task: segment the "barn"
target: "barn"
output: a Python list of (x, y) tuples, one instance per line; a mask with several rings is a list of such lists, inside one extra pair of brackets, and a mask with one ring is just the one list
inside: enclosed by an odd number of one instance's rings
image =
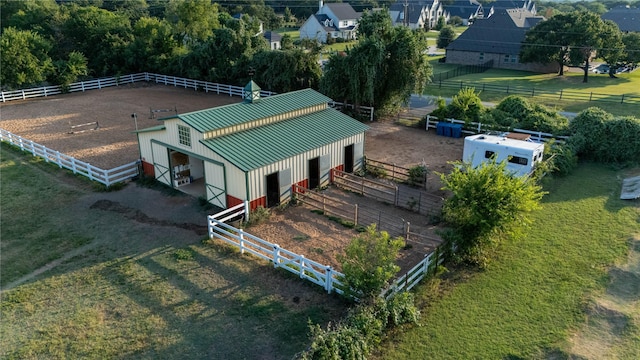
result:
[(162, 124), (137, 131), (141, 160), (144, 173), (169, 186), (188, 193), (206, 198), (209, 203), (221, 208), (228, 208), (249, 200), (251, 210), (260, 207), (274, 207), (291, 199), (293, 183), (311, 189), (329, 184), (332, 169), (352, 172), (363, 167), (364, 145), (364, 134), (368, 127), (356, 120), (328, 106), (331, 99), (311, 89), (307, 89), (261, 98), (259, 86), (251, 80), (244, 89), (244, 100), (239, 103), (221, 106), (159, 119)]

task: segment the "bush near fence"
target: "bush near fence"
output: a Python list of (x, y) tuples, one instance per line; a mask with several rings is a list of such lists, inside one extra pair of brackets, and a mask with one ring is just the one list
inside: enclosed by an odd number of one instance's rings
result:
[(592, 102), (606, 102), (615, 103), (636, 105), (640, 104), (640, 94), (625, 94), (619, 95), (603, 94), (591, 92), (587, 93), (583, 92), (568, 90), (546, 90), (533, 87), (530, 88), (517, 86), (508, 86), (496, 85), (478, 82), (460, 81), (448, 80), (445, 79), (441, 80), (434, 80), (429, 86), (441, 88), (461, 89), (468, 88), (474, 88), (479, 91), (503, 93), (507, 95), (516, 95), (532, 97), (539, 97), (544, 99), (563, 100), (585, 101)]

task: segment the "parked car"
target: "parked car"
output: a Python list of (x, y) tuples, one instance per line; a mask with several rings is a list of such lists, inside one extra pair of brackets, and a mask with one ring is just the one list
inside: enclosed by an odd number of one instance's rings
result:
[(591, 71), (594, 73), (599, 74), (604, 74), (609, 73), (610, 68), (609, 65), (605, 64), (600, 64), (592, 69)]

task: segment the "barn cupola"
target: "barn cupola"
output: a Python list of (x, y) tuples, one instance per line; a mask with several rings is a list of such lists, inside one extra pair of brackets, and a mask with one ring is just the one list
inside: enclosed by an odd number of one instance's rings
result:
[(260, 95), (261, 89), (252, 79), (245, 87), (243, 97), (244, 97), (244, 101), (248, 103), (252, 103), (259, 102), (260, 100)]

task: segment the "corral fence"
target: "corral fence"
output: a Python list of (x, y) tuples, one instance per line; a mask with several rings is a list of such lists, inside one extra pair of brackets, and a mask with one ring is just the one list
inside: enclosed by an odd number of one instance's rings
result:
[(248, 253), (273, 263), (274, 268), (282, 268), (297, 275), (301, 278), (321, 286), (329, 293), (335, 292), (339, 294), (344, 294), (344, 286), (340, 280), (344, 275), (334, 269), (330, 266), (323, 265), (300, 255), (282, 248), (277, 244), (271, 243), (248, 233), (243, 230), (224, 223), (212, 216), (208, 216), (208, 232), (211, 239), (217, 238), (239, 249), (241, 253)]
[(55, 150), (50, 149), (44, 146), (16, 135), (3, 129), (0, 129), (0, 140), (15, 146), (26, 152), (30, 152), (34, 156), (42, 157), (46, 162), (50, 162), (54, 163), (60, 167), (70, 170), (75, 174), (78, 174), (86, 177), (93, 181), (96, 181), (108, 187), (116, 183), (126, 181), (139, 175), (139, 161), (132, 162), (109, 170), (104, 170), (96, 167)]
[[(444, 201), (442, 197), (434, 195), (408, 185), (391, 185), (382, 181), (368, 179), (354, 174), (344, 172), (334, 169), (333, 174), (334, 184), (339, 187), (364, 196), (371, 197), (377, 200), (424, 215), (435, 217), (441, 213), (442, 205)], [(409, 169), (392, 164), (370, 159), (366, 159), (367, 168), (370, 166), (386, 170), (384, 178), (394, 181), (403, 182), (407, 182), (408, 173)], [(382, 174), (378, 169), (375, 174)]]
[[(452, 119), (452, 118), (441, 120), (436, 117), (430, 115), (426, 115), (425, 131), (431, 128), (436, 129), (438, 122), (444, 121), (450, 123), (457, 124), (461, 124), (463, 128), (461, 132), (469, 134), (475, 134), (493, 131), (501, 131), (505, 129), (501, 128), (497, 128), (492, 124), (485, 124), (478, 122), (471, 122), (467, 123), (462, 120)], [(560, 141), (566, 141), (570, 136), (562, 136), (544, 132), (513, 128), (514, 129), (508, 129), (508, 131), (528, 134), (531, 135), (531, 140), (537, 142), (545, 142), (552, 139)]]
[(426, 188), (427, 184), (427, 171), (424, 172), (423, 176), (419, 178), (411, 176), (411, 169), (399, 166), (394, 163), (388, 163), (367, 158), (365, 160), (365, 168), (369, 171), (377, 174), (381, 174), (384, 178), (418, 187)]
[[(85, 91), (140, 82), (150, 82), (188, 89), (232, 96), (243, 96), (244, 92), (244, 87), (210, 82), (153, 73), (144, 72), (142, 73), (132, 74), (77, 82), (69, 85), (66, 92), (83, 92)], [(31, 99), (29, 98), (47, 97), (64, 93), (63, 87), (59, 85), (8, 91), (4, 91), (0, 92), (0, 98), (2, 102)], [(360, 106), (358, 110), (360, 116), (373, 121), (374, 117), (374, 107)], [(339, 110), (347, 109), (351, 111), (355, 109), (354, 105), (331, 101), (328, 105)], [(266, 97), (277, 94), (270, 91), (261, 90), (261, 96)]]
[(248, 222), (250, 217), (249, 204), (248, 200), (244, 202), (212, 215), (208, 215), (210, 219), (215, 220), (219, 222), (226, 222), (230, 221), (234, 222), (238, 221), (239, 222)]
[(380, 296), (388, 300), (398, 293), (411, 290), (415, 286), (422, 280), (427, 277), (433, 275), (437, 272), (437, 267), (444, 262), (444, 253), (441, 248), (446, 245), (446, 243), (439, 246), (432, 252), (426, 255), (425, 258), (404, 274), (392, 282), (392, 284), (381, 292)]
[(448, 78), (440, 79), (435, 79), (434, 75), (434, 80), (427, 86), (436, 86), (439, 88), (448, 88), (457, 89), (472, 88), (484, 92), (492, 92), (503, 93), (509, 95), (517, 95), (529, 97), (539, 97), (544, 99), (584, 101), (593, 102), (603, 102), (640, 105), (640, 94), (633, 93), (617, 95), (596, 93), (592, 92), (582, 92), (562, 89), (556, 90), (546, 90), (533, 87), (510, 86), (506, 86), (477, 82), (446, 80)]
[[(388, 211), (381, 210), (377, 208), (372, 208), (351, 203), (326, 195), (325, 193), (313, 191), (299, 185), (294, 184), (292, 187), (298, 201), (324, 215), (330, 217), (338, 218), (343, 220), (343, 225), (356, 227), (364, 227), (374, 224), (379, 231), (386, 231), (393, 237), (402, 237), (409, 243), (422, 245), (429, 248), (434, 248), (442, 242), (440, 238), (422, 234), (412, 231), (411, 223), (397, 216), (389, 215)], [(387, 203), (390, 207), (393, 204)]]

